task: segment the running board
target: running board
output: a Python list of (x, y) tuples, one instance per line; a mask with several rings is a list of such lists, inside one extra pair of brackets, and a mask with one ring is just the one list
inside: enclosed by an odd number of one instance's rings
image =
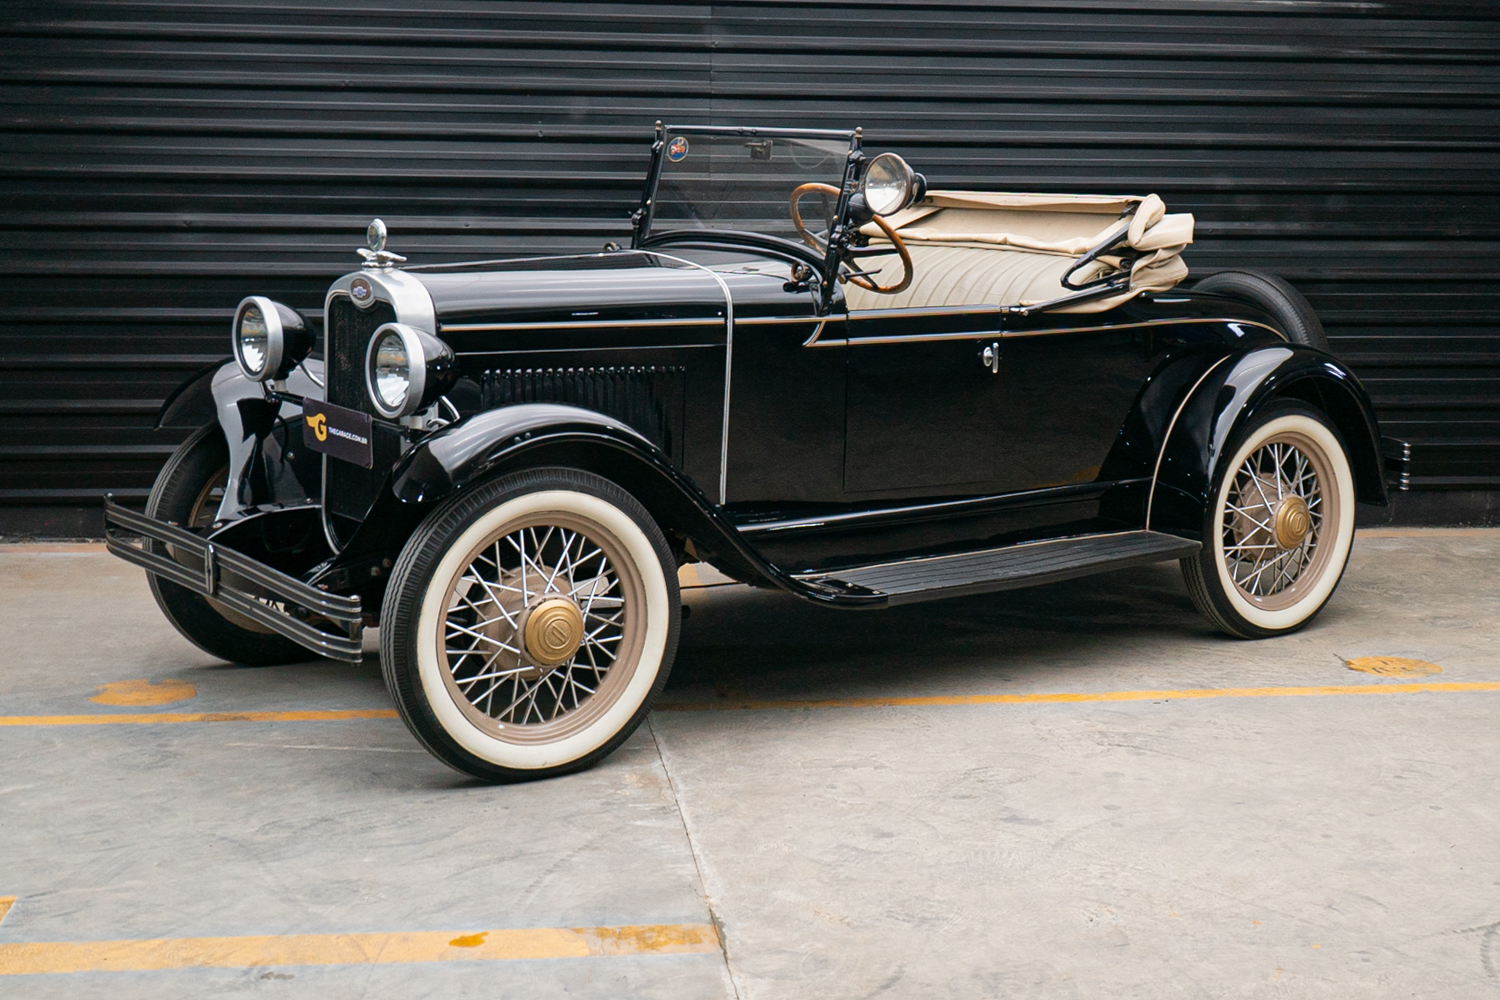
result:
[(797, 580), (816, 587), (863, 591), (872, 597), (883, 596), (887, 606), (1038, 585), (1100, 572), (1192, 556), (1201, 551), (1199, 542), (1153, 531), (1133, 531), (1020, 544), (996, 549), (882, 563), (828, 572), (798, 575)]

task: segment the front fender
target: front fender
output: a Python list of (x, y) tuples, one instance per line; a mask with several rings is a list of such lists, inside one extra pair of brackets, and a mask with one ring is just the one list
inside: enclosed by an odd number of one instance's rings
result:
[[(618, 484), (643, 504), (664, 530), (691, 541), (696, 552), (744, 580), (763, 580), (787, 587), (791, 582), (749, 546), (700, 489), (676, 468), (658, 447), (634, 429), (602, 413), (562, 404), (524, 403), (489, 410), (437, 432), (410, 448), (392, 472), (388, 503), (425, 508), (490, 477), (527, 467), (566, 466), (592, 471)], [(379, 501), (370, 518), (391, 516)]]
[(1148, 508), (1148, 528), (1199, 538), (1213, 488), (1232, 443), (1265, 403), (1278, 399), (1297, 399), (1326, 414), (1344, 439), (1355, 478), (1356, 496), (1360, 502), (1383, 505), (1387, 502), (1377, 419), (1367, 393), (1353, 372), (1326, 353), (1302, 345), (1288, 344), (1244, 350), (1224, 357), (1204, 377), (1177, 414), (1159, 460)]
[(222, 358), (199, 369), (180, 383), (163, 401), (158, 411), (154, 429), (173, 428), (197, 429), (213, 419), (215, 412), (212, 384), (212, 377), (227, 365), (234, 366), (233, 358)]
[[(266, 505), (295, 506), (317, 503), (321, 498), (321, 456), (302, 447), (301, 410), (297, 405), (267, 400), (262, 385), (245, 377), (236, 363), (230, 362), (219, 367), (208, 381), (217, 420), (224, 433), (229, 451), (228, 479), (216, 521), (229, 522), (254, 513)], [(323, 399), (323, 391), (306, 369), (321, 376), (321, 364), (310, 360), (292, 372), (287, 381), (288, 391), (307, 398)]]
[(439, 500), (508, 464), (508, 459), (523, 450), (539, 446), (544, 439), (573, 436), (597, 437), (665, 463), (665, 459), (650, 441), (630, 427), (599, 412), (562, 404), (524, 403), (485, 411), (433, 434), (407, 451), (392, 473), (391, 492), (399, 500), (413, 504)]

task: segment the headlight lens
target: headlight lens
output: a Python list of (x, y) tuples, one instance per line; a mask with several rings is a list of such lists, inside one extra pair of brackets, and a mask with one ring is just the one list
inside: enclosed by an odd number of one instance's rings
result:
[(450, 389), (458, 377), (455, 356), (451, 348), (438, 338), (407, 324), (387, 323), (378, 328), (371, 337), (366, 356), (366, 383), (371, 400), (378, 414), (387, 419), (407, 417), (434, 404), (442, 394)]
[(380, 338), (375, 348), (372, 370), (375, 393), (378, 401), (386, 411), (398, 412), (403, 410), (411, 387), (411, 364), (410, 355), (402, 337), (392, 330)]
[(899, 156), (893, 153), (884, 153), (874, 158), (867, 169), (861, 185), (869, 209), (880, 215), (891, 214), (905, 207), (911, 199), (914, 183), (914, 175), (908, 164)]
[(242, 300), (237, 309), (232, 329), (232, 344), (235, 357), (243, 374), (252, 381), (278, 380), (287, 378), (293, 368), (308, 356), (314, 344), (314, 339), (303, 318), (296, 310), (261, 296), (252, 296)]
[(248, 375), (254, 378), (265, 372), (269, 346), (269, 332), (263, 311), (257, 304), (251, 304), (241, 313), (238, 331), (238, 355)]

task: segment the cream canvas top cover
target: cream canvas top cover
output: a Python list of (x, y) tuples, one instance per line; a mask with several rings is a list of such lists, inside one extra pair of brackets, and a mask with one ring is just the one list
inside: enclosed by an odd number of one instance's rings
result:
[[(845, 295), (850, 309), (975, 305), (1036, 305), (1075, 294), (1060, 282), (1077, 260), (1124, 227), (1124, 246), (1143, 254), (1131, 265), (1129, 288), (1103, 298), (1060, 306), (1058, 312), (1102, 312), (1143, 292), (1169, 290), (1189, 273), (1179, 254), (1193, 239), (1194, 220), (1192, 214), (1167, 214), (1159, 196), (1114, 196), (932, 191), (917, 205), (886, 218), (908, 246), (915, 272), (910, 287), (894, 295), (879, 294), (848, 284)], [(1079, 284), (1120, 268), (1123, 258), (1106, 253), (1073, 276), (1073, 283)], [(882, 281), (900, 273), (901, 265), (896, 256), (867, 258), (865, 268), (882, 270)], [(890, 243), (873, 223), (862, 228), (874, 249)]]

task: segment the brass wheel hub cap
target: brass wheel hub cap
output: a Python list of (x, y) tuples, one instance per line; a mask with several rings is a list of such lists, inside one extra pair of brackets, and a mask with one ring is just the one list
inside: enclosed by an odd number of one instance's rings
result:
[(584, 638), (584, 620), (578, 607), (572, 600), (562, 597), (552, 597), (542, 601), (529, 610), (522, 631), (526, 655), (537, 664), (548, 667), (558, 666), (571, 658), (579, 650)]
[(1274, 533), (1277, 544), (1283, 549), (1292, 549), (1302, 544), (1311, 528), (1311, 517), (1307, 503), (1300, 496), (1292, 495), (1282, 500), (1277, 508), (1274, 523)]

